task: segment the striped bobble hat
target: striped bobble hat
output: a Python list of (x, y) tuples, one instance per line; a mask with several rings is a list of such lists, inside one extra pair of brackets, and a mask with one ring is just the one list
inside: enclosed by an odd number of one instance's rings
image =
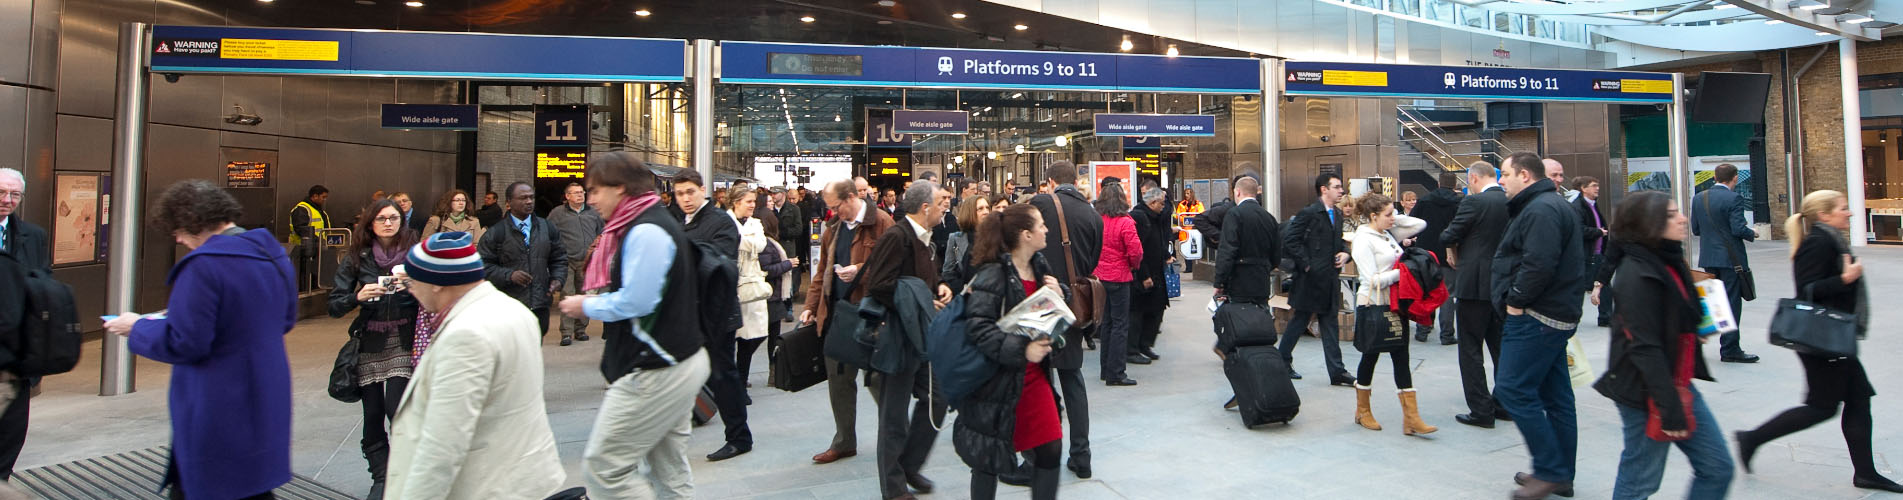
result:
[(472, 237), (467, 232), (447, 232), (433, 235), (417, 245), (408, 253), (405, 263), (406, 271), (412, 280), (440, 286), (453, 286), (474, 283), (483, 280), (483, 266)]

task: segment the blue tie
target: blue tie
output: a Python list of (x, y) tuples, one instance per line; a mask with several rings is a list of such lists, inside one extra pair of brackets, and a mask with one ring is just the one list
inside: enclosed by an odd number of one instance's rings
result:
[(531, 246), (531, 224), (527, 221), (516, 221), (516, 225), (521, 232), (523, 233), (525, 246)]
[(1331, 225), (1339, 225), (1335, 218), (1335, 212), (1332, 208), (1328, 210), (1329, 218), (1330, 216)]

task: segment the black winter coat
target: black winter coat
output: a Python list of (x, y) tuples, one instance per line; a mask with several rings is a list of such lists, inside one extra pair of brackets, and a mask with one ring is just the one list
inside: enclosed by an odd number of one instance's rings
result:
[[(1092, 277), (1099, 259), (1103, 243), (1103, 220), (1086, 198), (1072, 184), (1057, 187), (1055, 194), (1040, 194), (1029, 202), (1039, 210), (1047, 228), (1047, 246), (1038, 253), (1051, 265), (1052, 274), (1067, 286), (1072, 278), (1067, 271), (1064, 259), (1061, 228), (1053, 200), (1062, 200), (1064, 213), (1070, 234), (1070, 248), (1079, 277)], [(1082, 368), (1084, 357), (1084, 342), (1080, 341), (1069, 343), (1051, 354), (1050, 364), (1059, 369), (1074, 370)]]
[[(478, 244), (486, 279), (499, 290), (522, 303), (529, 309), (549, 308), (551, 304), (551, 283), (557, 290), (566, 278), (568, 270), (568, 256), (556, 228), (545, 219), (530, 214), (531, 234), (529, 244), (524, 246), (522, 233), (515, 226), (512, 215), (505, 215), (502, 221), (485, 231)], [(528, 285), (518, 285), (509, 277), (516, 270), (526, 271), (532, 276)]]
[(1213, 252), (1218, 250), (1222, 241), (1223, 224), (1226, 220), (1227, 212), (1236, 205), (1232, 199), (1225, 199), (1208, 206), (1202, 213), (1195, 216), (1193, 225), (1203, 237), (1204, 245), (1208, 251)]
[[(697, 211), (691, 222), (684, 222), (684, 233), (690, 241), (707, 241), (720, 248), (728, 259), (736, 259), (740, 243), (737, 225), (729, 212), (712, 203), (708, 203)], [(686, 213), (674, 205), (669, 205), (668, 208), (676, 220), (686, 221)]]
[(1349, 251), (1337, 224), (1331, 222), (1326, 208), (1318, 200), (1298, 213), (1282, 231), (1283, 255), (1292, 261), (1294, 267), (1288, 270), (1294, 277), (1290, 303), (1294, 311), (1325, 313), (1331, 314), (1340, 309), (1341, 301), (1339, 279), (1341, 268), (1335, 265), (1335, 255)]
[[(1170, 223), (1170, 215), (1151, 210), (1147, 204), (1139, 204), (1132, 209), (1131, 214), (1143, 252), (1143, 257), (1140, 265), (1133, 274), (1133, 282), (1136, 286), (1133, 291), (1131, 304), (1134, 310), (1161, 311), (1168, 307), (1168, 295), (1164, 277), (1167, 262), (1173, 255), (1173, 243), (1175, 239)], [(1146, 290), (1141, 284), (1146, 280), (1152, 280), (1153, 286)]]
[(1579, 321), (1583, 305), (1580, 298), (1590, 278), (1585, 275), (1585, 260), (1578, 215), (1564, 198), (1556, 193), (1554, 183), (1549, 179), (1541, 179), (1521, 191), (1508, 202), (1510, 221), (1495, 254), (1491, 271), (1493, 304), (1497, 308), (1514, 307), (1530, 310), (1552, 320), (1570, 323)]
[[(1016, 421), (1016, 407), (1024, 391), (1025, 367), (1028, 363), (1023, 354), (1031, 341), (1026, 337), (1005, 332), (997, 326), (998, 319), (1026, 298), (1018, 273), (1007, 254), (990, 263), (978, 267), (972, 281), (972, 289), (966, 300), (968, 324), (966, 334), (970, 342), (991, 361), (1000, 365), (996, 373), (962, 403), (954, 428), (953, 438), (956, 452), (973, 471), (996, 474), (1014, 471), (1017, 463), (1013, 440)], [(1039, 281), (1053, 273), (1040, 253), (1031, 262)], [(1047, 381), (1056, 381), (1051, 361), (1048, 356), (1042, 366)], [(1053, 395), (1059, 394), (1053, 386)]]
[(1413, 246), (1434, 253), (1442, 262), (1446, 261), (1445, 249), (1447, 245), (1441, 238), (1442, 233), (1454, 219), (1461, 203), (1461, 197), (1450, 189), (1443, 187), (1429, 193), (1418, 201), (1415, 207), (1409, 215), (1423, 220), (1426, 224), (1424, 228), (1417, 236)]
[(1214, 285), (1234, 300), (1241, 302), (1258, 302), (1267, 300), (1271, 294), (1271, 272), (1278, 266), (1281, 249), (1281, 236), (1276, 218), (1255, 199), (1246, 199), (1227, 211), (1222, 227), (1224, 240), (1229, 242), (1229, 248), (1218, 253)]
[[(1492, 268), (1493, 258), (1509, 220), (1507, 199), (1502, 188), (1494, 186), (1480, 192), (1467, 196), (1460, 201), (1455, 217), (1440, 234), (1440, 241), (1447, 247), (1455, 248), (1458, 258), (1452, 262), (1457, 266), (1451, 289), (1454, 298), (1469, 300), (1492, 300)], [(1609, 268), (1603, 272), (1611, 273)]]
[(389, 276), (392, 270), (376, 265), (371, 249), (367, 248), (342, 258), (337, 272), (333, 278), (333, 287), (328, 294), (328, 314), (334, 318), (340, 318), (360, 306), (363, 310), (352, 323), (348, 332), (362, 334), (360, 352), (371, 353), (381, 352), (387, 341), (387, 333), (368, 332), (365, 327), (368, 322), (374, 320), (408, 320), (407, 324), (399, 329), (398, 333), (404, 337), (401, 343), (407, 350), (414, 350), (415, 321), (418, 316), (420, 304), (409, 291), (404, 291), (386, 295), (372, 302), (362, 302), (357, 299), (357, 291), (362, 285), (375, 284), (380, 276)]
[[(1601, 394), (1628, 408), (1646, 410), (1648, 401), (1657, 405), (1663, 430), (1682, 430), (1688, 428), (1682, 403), (1676, 395), (1673, 378), (1680, 355), (1680, 335), (1695, 333), (1702, 315), (1689, 269), (1684, 262), (1682, 243), (1666, 242), (1658, 250), (1631, 243), (1622, 243), (1623, 258), (1610, 291), (1618, 305), (1612, 324), (1607, 371), (1593, 386)], [(1693, 354), (1694, 378), (1713, 381), (1701, 352)], [(1702, 350), (1697, 343), (1692, 349)], [(1678, 274), (1675, 278), (1668, 266)]]
[[(1606, 226), (1610, 225), (1611, 219), (1605, 211), (1606, 207), (1597, 202), (1589, 203), (1586, 197), (1582, 195), (1571, 202), (1581, 223), (1582, 233), (1582, 243), (1585, 249), (1584, 255), (1589, 256), (1593, 255), (1594, 247), (1607, 235)], [(1616, 244), (1611, 241), (1606, 240), (1607, 251)], [(1598, 219), (1593, 218), (1596, 212)]]
[(27, 222), (16, 214), (8, 215), (5, 240), (6, 252), (11, 254), (26, 271), (39, 271), (48, 276), (51, 272), (50, 243), (46, 232), (38, 226)]

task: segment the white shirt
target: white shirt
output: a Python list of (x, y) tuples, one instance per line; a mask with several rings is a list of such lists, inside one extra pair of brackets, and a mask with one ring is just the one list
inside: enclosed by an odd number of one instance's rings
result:
[(930, 246), (931, 229), (918, 222), (917, 220), (908, 216), (907, 218), (910, 219), (912, 227), (915, 233), (921, 241)]
[(866, 216), (869, 206), (861, 206), (855, 219), (845, 222), (847, 228), (856, 231), (859, 225), (863, 224), (863, 222)]

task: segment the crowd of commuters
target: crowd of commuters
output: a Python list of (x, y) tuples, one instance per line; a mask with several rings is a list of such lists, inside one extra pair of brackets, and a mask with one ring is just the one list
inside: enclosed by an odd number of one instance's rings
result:
[[(1741, 245), (1752, 238), (1734, 166), (1718, 166), (1714, 185), (1683, 208), (1662, 192), (1634, 192), (1607, 208), (1597, 178), (1566, 178), (1559, 162), (1524, 153), (1441, 176), (1430, 190), (1347, 197), (1339, 174), (1315, 176), (1312, 202), (1283, 223), (1261, 200), (1265, 183), (1248, 164), (1208, 208), (1186, 189), (1178, 200), (1156, 183), (1108, 176), (1080, 187), (1080, 170), (1066, 161), (1047, 165), (1034, 195), (931, 174), (883, 191), (859, 177), (808, 189), (765, 188), (746, 181), (716, 187), (691, 169), (663, 179), (630, 153), (592, 154), (584, 182), (567, 185), (546, 217), (535, 215), (536, 186), (517, 182), (475, 205), (469, 193), (451, 189), (423, 214), (407, 192), (377, 197), (361, 209), (330, 283), (329, 314), (356, 315), (344, 333), (331, 395), (361, 405), (372, 498), (541, 498), (584, 491), (592, 498), (693, 497), (687, 446), (697, 405), (712, 405), (724, 428), (723, 445), (705, 458), (720, 462), (752, 451), (747, 375), (762, 344), (774, 359), (787, 325), (840, 336), (874, 310), (879, 350), (864, 360), (828, 357), (822, 363), (836, 430), (815, 465), (857, 456), (858, 385), (865, 384), (877, 408), (875, 475), (881, 498), (910, 498), (936, 489), (923, 468), (948, 418), (957, 456), (970, 468), (970, 496), (994, 499), (1000, 483), (1030, 487), (1031, 498), (1055, 498), (1065, 465), (1079, 479), (1093, 476), (1085, 351), (1097, 349), (1099, 379), (1107, 387), (1135, 386), (1131, 366), (1152, 364), (1177, 265), (1175, 214), (1193, 214), (1215, 264), (1215, 296), (1227, 303), (1268, 305), (1280, 269), (1288, 278), (1289, 323), (1272, 342), (1286, 363), (1311, 323), (1321, 342), (1328, 385), (1355, 388), (1354, 423), (1378, 432), (1372, 395), (1379, 358), (1388, 356), (1406, 435), (1435, 433), (1420, 413), (1407, 338), (1455, 345), (1466, 409), (1454, 421), (1483, 429), (1511, 420), (1524, 441), (1532, 468), (1513, 474), (1512, 499), (1573, 495), (1579, 427), (1567, 349), (1590, 301), (1611, 331), (1607, 366), (1591, 386), (1617, 406), (1624, 439), (1612, 496), (1644, 499), (1659, 490), (1668, 451), (1675, 443), (1694, 468), (1689, 498), (1726, 497), (1736, 462), (1746, 468), (1762, 445), (1840, 414), (1857, 488), (1903, 491), (1877, 471), (1871, 439), (1873, 386), (1858, 358), (1798, 354), (1810, 389), (1802, 404), (1735, 436), (1738, 461), (1693, 379), (1712, 380), (1700, 348), (1703, 311), (1685, 240), (1700, 234), (1697, 266), (1726, 284), (1733, 315), (1754, 292)], [(197, 180), (175, 183), (158, 199), (152, 221), (192, 251), (173, 266), (166, 313), (121, 315), (104, 325), (143, 356), (172, 365), (172, 462), (165, 479), (177, 498), (266, 498), (290, 477), (291, 386), (283, 336), (296, 324), (298, 291), (310, 288), (325, 230), (335, 226), (327, 188), (315, 185), (290, 212), (287, 247), (267, 231), (241, 229), (239, 204), (215, 184)], [(1797, 296), (1868, 321), (1863, 269), (1845, 242), (1850, 214), (1843, 194), (1819, 190), (1786, 223)], [(589, 340), (590, 321), (599, 322), (605, 392), (581, 457), (581, 489), (568, 491), (543, 396), (542, 341), (558, 313), (561, 346)], [(962, 296), (965, 344), (997, 369), (960, 400), (947, 400), (928, 361), (923, 326)], [(1094, 287), (1103, 306), (1092, 322), (1054, 331), (1028, 331), (997, 322), (1042, 288), (1069, 300)], [(45, 270), (45, 233), (12, 215), (26, 188), (18, 171), (0, 171), (0, 262)], [(23, 437), (29, 379), (0, 372), (12, 397), (0, 422), (0, 474), (9, 474)], [(1337, 343), (1343, 309), (1351, 311), (1360, 363), (1350, 372)], [(1733, 331), (1719, 337), (1722, 362), (1753, 363)], [(1445, 305), (1419, 288), (1445, 282)], [(1350, 295), (1339, 285), (1352, 262)]]

